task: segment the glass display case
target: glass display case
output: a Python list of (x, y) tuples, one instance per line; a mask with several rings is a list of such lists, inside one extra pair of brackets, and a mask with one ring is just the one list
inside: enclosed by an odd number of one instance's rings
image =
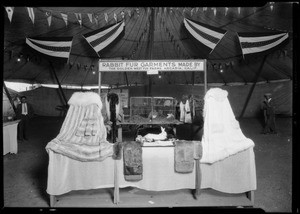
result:
[(130, 100), (130, 121), (135, 122), (147, 122), (152, 121), (163, 122), (166, 120), (175, 120), (175, 99), (171, 97), (131, 97)]

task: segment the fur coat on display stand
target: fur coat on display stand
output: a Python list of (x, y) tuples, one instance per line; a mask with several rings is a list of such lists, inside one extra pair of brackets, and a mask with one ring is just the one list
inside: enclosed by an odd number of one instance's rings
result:
[(69, 107), (66, 117), (59, 132), (58, 136), (49, 142), (46, 147), (46, 151), (52, 150), (52, 151), (80, 161), (101, 161), (113, 154), (113, 145), (106, 140), (107, 136), (107, 132), (101, 112), (102, 104), (100, 97), (97, 93), (91, 92), (75, 92), (68, 101)]
[(204, 130), (202, 138), (203, 155), (200, 161), (202, 163), (213, 163), (219, 161), (237, 153), (245, 150), (249, 148), (254, 146), (254, 142), (243, 134), (238, 121), (236, 119), (228, 99), (228, 92), (219, 88), (212, 88), (206, 92), (205, 99), (203, 114), (204, 120)]

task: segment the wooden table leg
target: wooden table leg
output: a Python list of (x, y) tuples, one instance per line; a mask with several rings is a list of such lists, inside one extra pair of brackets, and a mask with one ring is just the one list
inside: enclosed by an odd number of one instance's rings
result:
[(254, 191), (252, 190), (247, 192), (246, 193), (247, 198), (251, 201), (251, 204), (254, 205)]
[(56, 199), (55, 195), (50, 195), (50, 207), (54, 207), (56, 200)]
[(195, 171), (196, 177), (196, 181), (195, 192), (195, 196), (198, 200), (199, 195), (200, 196), (201, 180), (201, 175), (200, 164), (200, 160), (198, 159), (195, 160), (196, 164), (196, 173)]
[(118, 171), (118, 164), (117, 160), (114, 160), (114, 203), (117, 204), (118, 204), (120, 200), (119, 195), (119, 186)]

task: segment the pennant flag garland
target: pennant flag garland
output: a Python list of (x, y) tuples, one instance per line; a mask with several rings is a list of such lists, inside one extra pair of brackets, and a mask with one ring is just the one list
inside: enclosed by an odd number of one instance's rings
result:
[(52, 13), (50, 11), (46, 11), (45, 15), (47, 19), (48, 23), (49, 28), (51, 25), (52, 17)]
[(128, 12), (129, 17), (131, 17), (131, 11), (130, 10), (126, 11)]
[(5, 7), (6, 11), (7, 11), (8, 17), (10, 21), (11, 22), (14, 10), (14, 7)]
[(191, 16), (193, 16), (194, 9), (195, 8), (191, 9), (190, 13), (191, 11)]
[(99, 17), (98, 15), (94, 15), (94, 19), (96, 23), (96, 25), (98, 25), (98, 21)]
[(93, 14), (89, 13), (87, 15), (91, 23), (93, 23)]
[(32, 7), (27, 7), (27, 10), (30, 18), (33, 24), (34, 24), (34, 22), (35, 16), (34, 11)]
[(125, 14), (123, 10), (121, 13), (122, 20), (123, 19), (125, 18)]
[(30, 38), (26, 38), (26, 44), (35, 50), (50, 57), (54, 59), (61, 59), (64, 61), (68, 61), (71, 49), (72, 43), (72, 38), (74, 37), (52, 37), (48, 38), (34, 38), (36, 39)]
[(106, 23), (108, 23), (108, 14), (106, 13), (104, 13)]
[(80, 25), (81, 28), (82, 25), (82, 20), (81, 13), (75, 13), (75, 15)]
[(225, 16), (226, 16), (228, 11), (228, 7), (225, 7)]
[(67, 27), (68, 23), (68, 15), (63, 13), (61, 13), (61, 15)]
[(115, 12), (114, 14), (114, 18), (117, 23), (117, 16)]
[(184, 24), (186, 28), (193, 37), (208, 48), (210, 54), (226, 33), (228, 31), (211, 26), (185, 18), (184, 19)]
[(102, 50), (114, 41), (117, 37), (123, 33), (125, 29), (125, 25), (124, 21), (122, 21), (115, 24), (109, 25), (107, 26), (94, 31), (83, 35), (83, 36), (90, 45), (95, 51), (100, 58), (99, 53)]
[(258, 53), (269, 52), (272, 50), (276, 49), (280, 46), (287, 43), (289, 39), (289, 37), (288, 33), (281, 33), (283, 32), (277, 33), (272, 32), (270, 33), (237, 33), (239, 38), (240, 44), (242, 50), (243, 56), (250, 54)]

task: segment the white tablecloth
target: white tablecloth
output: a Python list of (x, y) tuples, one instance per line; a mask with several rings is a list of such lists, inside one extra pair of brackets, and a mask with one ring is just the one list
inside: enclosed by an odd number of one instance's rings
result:
[(3, 123), (3, 155), (7, 154), (8, 153), (15, 153), (15, 155), (18, 151), (17, 136), (17, 128), (19, 120), (17, 121), (7, 122)]
[[(73, 190), (83, 190), (103, 188), (114, 187), (114, 160), (110, 157), (101, 162), (80, 162), (50, 151), (49, 156), (48, 176), (47, 193), (51, 195), (60, 195)], [(135, 182), (129, 182), (124, 180), (123, 169), (123, 160), (117, 160), (119, 172), (119, 188), (131, 186), (151, 191), (158, 191), (182, 189), (195, 189), (195, 168), (192, 173), (184, 174), (174, 172), (174, 147), (143, 147), (143, 180)], [(201, 189), (210, 188), (227, 193), (242, 193), (256, 189), (256, 173), (255, 160), (253, 148), (247, 150), (236, 154), (213, 164), (200, 164), (201, 172)]]

